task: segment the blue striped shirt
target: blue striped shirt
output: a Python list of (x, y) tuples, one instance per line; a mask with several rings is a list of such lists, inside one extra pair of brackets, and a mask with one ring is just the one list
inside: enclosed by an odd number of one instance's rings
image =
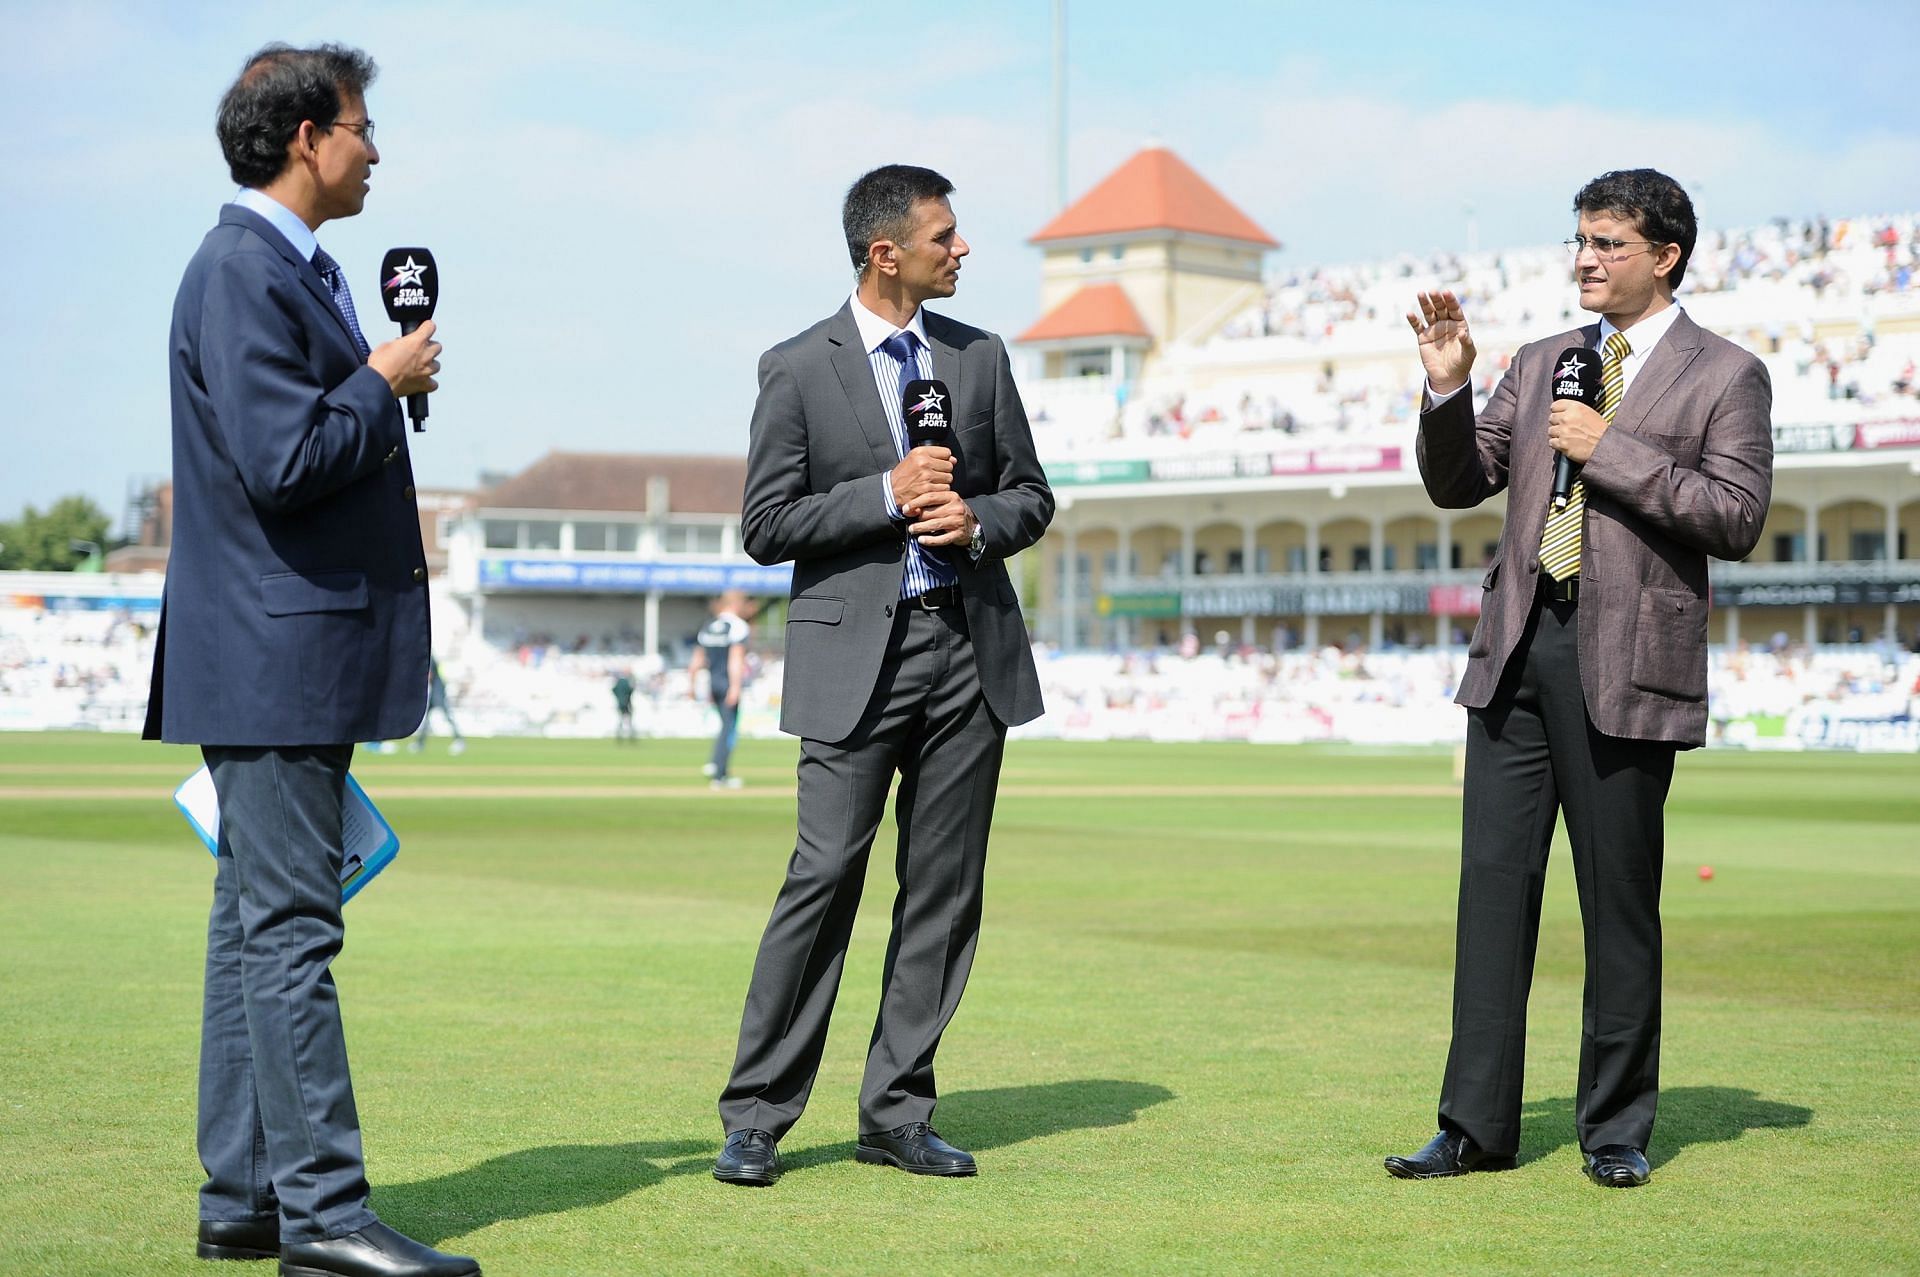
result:
[[(884, 349), (884, 344), (898, 332), (909, 331), (917, 338), (914, 378), (932, 379), (932, 353), (925, 333), (923, 315), (918, 309), (904, 328), (897, 328), (865, 307), (855, 292), (851, 300), (851, 311), (864, 346), (898, 457), (904, 457), (908, 450), (899, 385), (902, 363)], [(958, 579), (950, 567), (928, 560), (939, 551), (929, 548), (926, 554), (917, 553), (910, 546), (905, 558), (901, 597), (914, 597)], [(890, 473), (879, 475), (888, 516), (897, 520), (905, 518), (892, 493)], [(935, 574), (944, 568), (944, 576)]]

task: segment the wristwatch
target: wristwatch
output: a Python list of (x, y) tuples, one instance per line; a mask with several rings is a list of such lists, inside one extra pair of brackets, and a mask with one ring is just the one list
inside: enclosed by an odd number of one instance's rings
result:
[(986, 547), (983, 525), (976, 519), (974, 523), (973, 530), (968, 544), (969, 554), (976, 561), (983, 555)]

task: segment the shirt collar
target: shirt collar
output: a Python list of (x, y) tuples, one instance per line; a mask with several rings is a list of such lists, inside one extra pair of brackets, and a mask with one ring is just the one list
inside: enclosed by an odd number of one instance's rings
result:
[(870, 354), (898, 332), (911, 331), (923, 347), (930, 347), (924, 328), (924, 310), (918, 307), (904, 329), (898, 328), (866, 307), (856, 291), (850, 297), (851, 310), (865, 350)]
[(1600, 319), (1599, 344), (1602, 348), (1612, 333), (1624, 331), (1631, 348), (1630, 359), (1648, 354), (1666, 334), (1682, 312), (1681, 305), (1674, 303), (1633, 325), (1630, 330), (1620, 330), (1605, 316)]
[(254, 212), (267, 220), (305, 260), (311, 261), (318, 246), (314, 232), (292, 211), (257, 188), (241, 188), (232, 203)]

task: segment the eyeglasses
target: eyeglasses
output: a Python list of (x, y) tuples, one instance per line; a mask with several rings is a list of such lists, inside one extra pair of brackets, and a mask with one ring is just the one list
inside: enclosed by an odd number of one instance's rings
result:
[(1621, 249), (1634, 245), (1654, 247), (1660, 242), (1648, 241), (1628, 241), (1602, 237), (1587, 237), (1583, 235), (1577, 235), (1563, 242), (1570, 254), (1576, 257), (1590, 247), (1600, 260), (1611, 260), (1632, 255), (1620, 253)]
[(375, 122), (370, 119), (356, 122), (337, 120), (327, 127), (330, 129), (335, 127), (348, 129), (354, 132), (364, 141), (370, 144), (374, 141), (375, 129)]

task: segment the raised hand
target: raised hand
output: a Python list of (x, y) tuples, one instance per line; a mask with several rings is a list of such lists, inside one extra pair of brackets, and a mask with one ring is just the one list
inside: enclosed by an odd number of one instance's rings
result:
[(1464, 384), (1469, 378), (1476, 352), (1464, 313), (1456, 295), (1450, 291), (1417, 293), (1417, 310), (1408, 312), (1406, 317), (1417, 338), (1419, 353), (1433, 392), (1444, 396)]

